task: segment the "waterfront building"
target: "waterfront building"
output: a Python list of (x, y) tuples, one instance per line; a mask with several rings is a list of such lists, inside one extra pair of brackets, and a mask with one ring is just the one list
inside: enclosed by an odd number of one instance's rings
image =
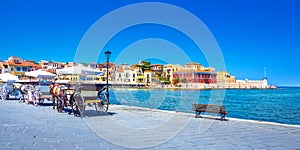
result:
[(144, 70), (144, 77), (143, 75), (144, 79), (144, 82), (147, 86), (154, 83), (155, 84), (157, 84), (157, 81), (160, 79), (157, 79), (156, 73), (150, 70), (146, 70), (145, 72)]
[(235, 76), (231, 76), (229, 72), (225, 71), (221, 71), (217, 72), (217, 82), (220, 83), (236, 83), (236, 78)]
[(266, 69), (265, 67), (264, 78), (260, 80), (250, 80), (246, 79), (242, 80), (236, 80), (236, 77), (234, 76), (230, 76), (229, 72), (223, 71), (218, 72), (218, 76), (217, 79), (218, 81), (217, 88), (231, 88), (248, 89), (263, 89), (270, 88), (270, 85), (269, 87), (267, 79), (266, 74)]
[(188, 87), (197, 88), (210, 88), (216, 84), (217, 82), (217, 73), (216, 73), (214, 68), (205, 68), (201, 65), (197, 63), (189, 63), (185, 65), (184, 64), (184, 69), (175, 71), (173, 74), (173, 78), (178, 80), (180, 86), (190, 88)]
[(139, 83), (144, 83), (144, 74), (140, 67), (139, 66), (135, 66), (134, 71), (135, 73), (136, 71), (136, 82)]
[(62, 69), (65, 68), (65, 64), (60, 62), (52, 62), (52, 61), (48, 63), (48, 66), (47, 71), (52, 73), (56, 73), (57, 68), (58, 69)]
[(94, 62), (90, 62), (88, 65), (88, 67), (93, 68), (97, 68), (98, 67), (96, 63)]
[(175, 69), (174, 65), (170, 64), (165, 65), (163, 66), (163, 70), (162, 79), (164, 79), (164, 80), (169, 82), (169, 83), (173, 84), (173, 72), (175, 71), (174, 67)]
[(179, 83), (182, 85), (184, 84), (185, 86), (183, 87), (189, 87), (188, 84), (189, 84), (194, 87), (196, 87), (200, 86), (201, 83), (203, 87), (204, 84), (213, 84), (217, 83), (216, 76), (218, 75), (214, 72), (209, 72), (199, 71), (185, 70), (181, 70), (173, 73), (173, 78), (177, 78), (179, 79)]
[(7, 61), (3, 62), (1, 62), (1, 68), (2, 66), (1, 72), (4, 73), (10, 73), (14, 75), (18, 76), (18, 78), (22, 78), (25, 77), (25, 72), (33, 71), (36, 70), (41, 69), (41, 66), (37, 64), (33, 61), (32, 60), (26, 61), (21, 59), (21, 58), (14, 56), (10, 56)]
[(136, 83), (135, 74), (134, 70), (132, 68), (128, 67), (129, 68), (119, 69), (117, 71), (115, 79), (116, 77), (116, 83), (121, 84), (134, 84)]
[(159, 64), (153, 64), (152, 66), (151, 64), (151, 69), (155, 74), (155, 76), (160, 76), (162, 74), (163, 70), (163, 65)]
[[(115, 64), (111, 62), (109, 62), (108, 65), (108, 77), (109, 79), (107, 80), (112, 82), (116, 81), (115, 76), (116, 78), (116, 71), (119, 69), (115, 68), (118, 66), (115, 66)], [(101, 78), (105, 81), (106, 81), (107, 67), (107, 66), (106, 62), (102, 63), (97, 64), (97, 68), (105, 74), (104, 77)]]
[(251, 89), (264, 89), (269, 88), (267, 81), (267, 79), (263, 78), (265, 79), (259, 80), (250, 80), (246, 79), (242, 80), (236, 80), (236, 83), (231, 85), (232, 86), (228, 88), (236, 88)]
[(153, 83), (153, 79), (154, 73), (150, 70), (146, 70), (142, 71), (142, 67), (141, 69), (140, 65), (134, 65), (130, 66), (126, 64), (121, 64), (121, 65), (114, 67), (116, 68), (115, 79), (116, 79), (115, 82), (111, 82), (115, 84), (115, 85), (124, 86), (144, 86), (144, 85)]
[(39, 66), (40, 65), (42, 69), (55, 74), (57, 69), (61, 69), (66, 67), (67, 66), (66, 64), (61, 62), (57, 62), (51, 61), (42, 60), (39, 62)]
[(65, 66), (65, 68), (76, 66), (78, 64), (75, 62), (67, 62)]
[(204, 70), (204, 66), (201, 65), (201, 64), (193, 62), (189, 63), (188, 63), (184, 65), (184, 68), (188, 70)]
[(48, 69), (48, 65), (49, 61), (43, 60), (42, 59), (39, 63), (39, 64), (41, 67), (41, 69), (46, 70)]
[[(151, 68), (150, 66), (152, 73), (153, 71), (154, 76), (155, 77), (150, 80), (152, 80), (151, 82), (154, 84), (159, 84), (161, 82), (161, 78), (163, 73), (163, 65), (159, 64), (153, 64), (152, 66), (151, 64)], [(146, 81), (147, 85), (148, 83), (149, 85), (150, 81)], [(150, 75), (149, 73), (148, 76)]]
[(181, 65), (177, 64), (173, 65), (174, 64), (167, 64), (163, 66), (163, 71), (162, 78), (166, 81), (167, 81), (173, 85), (175, 84), (174, 81), (173, 73), (179, 70), (183, 70), (184, 69)]

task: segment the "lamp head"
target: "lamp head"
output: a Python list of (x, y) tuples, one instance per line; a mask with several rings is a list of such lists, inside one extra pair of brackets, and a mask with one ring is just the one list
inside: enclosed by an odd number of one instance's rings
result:
[(108, 50), (106, 51), (105, 52), (106, 59), (109, 59), (111, 54), (112, 53)]

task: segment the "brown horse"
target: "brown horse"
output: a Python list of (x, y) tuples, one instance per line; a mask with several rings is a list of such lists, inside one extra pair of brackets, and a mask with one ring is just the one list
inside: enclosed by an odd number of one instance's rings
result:
[(68, 88), (64, 85), (52, 84), (50, 84), (50, 93), (52, 96), (53, 104), (53, 108), (54, 110), (56, 105), (57, 106), (57, 110), (58, 112), (62, 112), (63, 108), (63, 107), (67, 107), (67, 101), (65, 97), (64, 91), (63, 90)]

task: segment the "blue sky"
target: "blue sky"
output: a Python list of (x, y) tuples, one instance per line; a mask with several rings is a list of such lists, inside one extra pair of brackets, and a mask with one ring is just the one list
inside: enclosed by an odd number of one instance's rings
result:
[[(296, 0), (263, 0), (259, 1), (247, 0), (191, 0), (183, 1), (162, 0), (153, 2), (162, 2), (172, 4), (188, 11), (196, 16), (206, 25), (217, 41), (223, 55), (225, 61), (226, 69), (233, 75), (237, 76), (238, 79), (261, 79), (263, 76), (264, 67), (267, 67), (267, 75), (271, 84), (282, 85), (300, 85), (299, 51), (300, 45), (300, 1)], [(11, 1), (0, 1), (0, 17), (1, 21), (0, 28), (0, 60), (6, 60), (10, 55), (18, 56), (24, 59), (32, 59), (36, 61), (43, 60), (50, 60), (66, 62), (73, 61), (77, 48), (86, 32), (95, 22), (108, 13), (114, 10), (127, 5), (147, 1), (100, 0), (90, 0), (86, 1), (72, 0), (9, 0)], [(197, 48), (190, 39), (183, 34), (171, 28), (159, 25), (147, 24), (131, 27), (119, 33), (106, 45), (105, 49), (109, 49), (113, 52), (111, 61), (115, 61), (123, 49), (135, 47), (134, 42), (148, 38), (164, 39), (175, 44), (189, 54), (192, 61), (196, 61), (208, 67), (207, 62), (202, 54), (194, 54)], [(157, 43), (152, 47), (148, 46), (144, 49), (160, 49)], [(101, 62), (105, 60), (104, 56), (100, 54), (99, 61)], [(174, 48), (174, 45), (166, 43), (167, 48)], [(128, 63), (134, 62), (137, 60), (131, 59), (123, 63)], [(185, 62), (178, 60), (178, 64)]]

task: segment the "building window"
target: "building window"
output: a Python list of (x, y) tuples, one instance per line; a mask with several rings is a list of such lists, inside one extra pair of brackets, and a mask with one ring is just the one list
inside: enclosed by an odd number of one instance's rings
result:
[(16, 71), (18, 72), (22, 70), (21, 69), (20, 67), (16, 67)]
[(27, 72), (28, 68), (27, 67), (23, 67), (22, 70), (23, 72)]

